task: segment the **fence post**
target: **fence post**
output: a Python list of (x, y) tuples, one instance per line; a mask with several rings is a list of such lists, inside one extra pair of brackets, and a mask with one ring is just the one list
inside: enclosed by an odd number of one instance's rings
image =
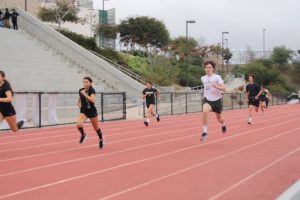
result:
[(173, 93), (171, 93), (171, 115), (173, 115)]
[(39, 128), (43, 127), (42, 126), (42, 107), (41, 98), (42, 92), (37, 93), (40, 95), (38, 95), (39, 99)]
[(143, 118), (145, 118), (145, 101), (143, 101)]
[(242, 99), (240, 98), (242, 98), (242, 94), (240, 93), (239, 97), (240, 96), (239, 104), (240, 104), (240, 110), (242, 108), (242, 104), (241, 103), (242, 103)]
[(234, 109), (233, 102), (233, 93), (231, 93), (231, 99), (232, 111)]
[(127, 116), (126, 107), (126, 92), (124, 92), (122, 96), (123, 96), (123, 119), (125, 119), (125, 121)]
[(157, 97), (158, 99), (157, 94), (156, 92), (155, 95), (155, 109), (157, 114), (158, 112), (158, 102)]
[(185, 101), (186, 105), (186, 115), (188, 112), (188, 93), (185, 93), (185, 95), (186, 99), (185, 97), (186, 103)]
[(102, 91), (101, 96), (101, 120), (103, 123), (104, 119), (104, 95)]

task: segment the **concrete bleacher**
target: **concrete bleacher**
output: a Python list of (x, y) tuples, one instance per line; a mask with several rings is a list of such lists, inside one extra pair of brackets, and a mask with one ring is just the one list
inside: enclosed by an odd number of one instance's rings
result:
[[(16, 91), (77, 91), (82, 85), (82, 77), (89, 74), (80, 73), (80, 69), (71, 67), (70, 64), (64, 61), (50, 49), (45, 48), (39, 41), (29, 35), (23, 30), (16, 31), (11, 29), (0, 29), (0, 53), (1, 57), (0, 62), (0, 69), (5, 71), (7, 78), (11, 83)], [(97, 89), (103, 90), (104, 88), (100, 83), (96, 84)]]
[(89, 75), (94, 81), (94, 86), (96, 90), (101, 92), (110, 91), (114, 92), (119, 91), (134, 92), (142, 90), (143, 85), (134, 80), (130, 77), (115, 68), (109, 63), (102, 59), (94, 55), (88, 51), (62, 35), (29, 14), (18, 8), (16, 9), (19, 14), (19, 30), (4, 29), (0, 28), (0, 69), (6, 72), (8, 81), (9, 79), (16, 91), (24, 91), (28, 92), (35, 91), (56, 91), (60, 92), (69, 91), (78, 91), (78, 88), (82, 87), (82, 78)]

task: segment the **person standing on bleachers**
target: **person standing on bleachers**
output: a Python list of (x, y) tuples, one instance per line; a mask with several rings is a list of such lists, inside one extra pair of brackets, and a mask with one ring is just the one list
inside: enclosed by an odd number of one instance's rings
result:
[(18, 30), (17, 19), (17, 18), (19, 15), (20, 14), (16, 12), (15, 9), (12, 9), (13, 13), (12, 11), (11, 16), (13, 25), (13, 29)]
[(5, 10), (5, 12), (3, 18), (2, 17), (4, 24), (4, 28), (10, 28), (10, 25), (9, 20), (11, 16), (11, 15), (9, 11), (7, 7)]
[(4, 25), (2, 19), (2, 14), (3, 14), (1, 10), (0, 11), (0, 27), (3, 27)]

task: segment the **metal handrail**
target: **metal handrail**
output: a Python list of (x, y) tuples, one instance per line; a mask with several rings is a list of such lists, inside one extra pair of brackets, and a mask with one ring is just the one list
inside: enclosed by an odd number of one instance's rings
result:
[(89, 51), (99, 57), (108, 62), (114, 67), (127, 75), (137, 81), (143, 84), (147, 83), (142, 79), (142, 77), (141, 76), (136, 73), (135, 73), (127, 68), (124, 67), (103, 56), (104, 55), (101, 55), (94, 51), (90, 50)]

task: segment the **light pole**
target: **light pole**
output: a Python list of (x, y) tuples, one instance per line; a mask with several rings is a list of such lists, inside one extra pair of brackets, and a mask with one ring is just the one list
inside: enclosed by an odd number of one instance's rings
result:
[(265, 33), (266, 29), (264, 27), (263, 29), (263, 58), (265, 58)]
[(188, 63), (188, 24), (191, 23), (196, 23), (196, 21), (194, 20), (187, 20), (186, 23), (186, 63)]
[[(227, 38), (223, 39), (225, 40), (225, 45), (226, 43), (225, 47), (227, 51), (228, 49), (228, 39)], [(228, 73), (228, 68), (229, 60), (226, 60), (226, 69), (227, 67), (226, 71), (227, 69), (227, 75)]]
[(224, 41), (224, 36), (225, 34), (229, 34), (229, 32), (222, 32), (222, 39), (221, 46), (222, 44), (221, 49), (222, 64), (222, 75), (224, 72), (224, 62), (223, 55)]
[(90, 13), (90, 36), (93, 37), (93, 20), (92, 22), (93, 18), (93, 9), (89, 9)]
[(27, 0), (25, 0), (25, 11), (27, 11)]

